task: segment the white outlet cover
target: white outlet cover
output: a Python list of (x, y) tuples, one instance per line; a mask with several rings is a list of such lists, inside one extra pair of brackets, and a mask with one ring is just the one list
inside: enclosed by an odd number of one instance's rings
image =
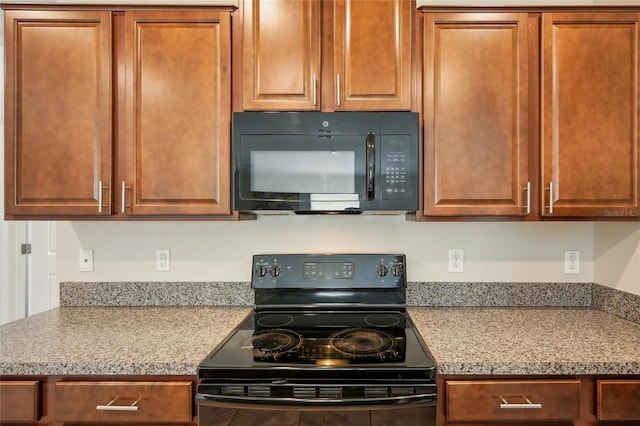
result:
[(564, 252), (564, 274), (580, 274), (580, 252), (575, 250), (568, 250)]
[(456, 273), (460, 273), (464, 272), (464, 249), (449, 249), (448, 254), (448, 272)]

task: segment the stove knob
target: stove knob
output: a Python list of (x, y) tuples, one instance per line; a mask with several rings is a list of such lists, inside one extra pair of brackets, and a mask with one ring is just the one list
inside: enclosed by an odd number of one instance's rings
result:
[(401, 276), (403, 273), (403, 268), (401, 264), (394, 264), (391, 269), (392, 269), (392, 275), (395, 277)]
[(386, 276), (388, 272), (388, 268), (386, 266), (382, 265), (378, 265), (377, 268), (377, 272), (378, 276), (382, 277)]
[(281, 267), (277, 265), (276, 265), (271, 268), (270, 273), (272, 277), (278, 277), (281, 273)]
[(259, 277), (262, 277), (266, 276), (268, 272), (268, 268), (267, 267), (262, 265), (262, 266), (257, 267), (257, 273)]

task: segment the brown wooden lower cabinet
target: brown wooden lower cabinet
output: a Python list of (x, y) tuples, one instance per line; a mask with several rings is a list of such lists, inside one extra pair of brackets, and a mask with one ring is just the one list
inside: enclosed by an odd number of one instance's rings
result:
[(83, 424), (108, 425), (158, 425), (193, 426), (197, 424), (196, 408), (194, 400), (197, 377), (192, 376), (8, 376), (2, 376), (0, 380), (0, 424), (7, 425), (69, 426)]
[(13, 422), (32, 422), (37, 421), (40, 417), (40, 382), (37, 380), (18, 380), (14, 381), (4, 381), (0, 382), (0, 423)]
[(640, 380), (597, 380), (597, 416), (598, 420), (607, 421), (634, 421), (634, 424), (640, 424)]
[(574, 420), (580, 418), (581, 385), (579, 380), (485, 380), (481, 381), (446, 381), (446, 387), (447, 421), (502, 421), (563, 420)]
[(167, 423), (189, 423), (192, 419), (192, 408), (193, 400), (192, 383), (188, 381), (148, 381), (142, 382), (120, 381), (59, 381), (55, 385), (56, 407), (55, 415), (56, 421), (71, 422), (144, 423), (154, 422)]
[(640, 376), (634, 376), (471, 376), (441, 376), (438, 380), (438, 426), (524, 425), (533, 426), (640, 426)]

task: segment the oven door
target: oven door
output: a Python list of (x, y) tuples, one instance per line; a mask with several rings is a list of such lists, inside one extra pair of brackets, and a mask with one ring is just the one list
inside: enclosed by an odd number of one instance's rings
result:
[(382, 385), (373, 383), (359, 384), (314, 384), (302, 383), (262, 384), (258, 383), (216, 384), (200, 383), (196, 399), (198, 410), (199, 426), (263, 424), (292, 425), (343, 425), (357, 426), (361, 425), (396, 424), (406, 426), (436, 426), (436, 390), (435, 383)]
[(326, 139), (322, 135), (242, 134), (234, 142), (235, 169), (234, 176), (235, 209), (242, 211), (287, 210), (300, 213), (333, 211), (359, 213), (367, 206), (367, 202), (374, 199), (375, 157), (375, 136), (366, 134), (354, 135), (336, 135)]

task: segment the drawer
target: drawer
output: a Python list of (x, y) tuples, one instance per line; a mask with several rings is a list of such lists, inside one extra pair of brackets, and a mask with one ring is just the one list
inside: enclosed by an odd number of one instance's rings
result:
[(579, 380), (543, 380), (459, 381), (446, 381), (446, 412), (447, 420), (452, 421), (530, 420), (571, 420), (580, 418), (580, 399), (581, 389)]
[(143, 423), (148, 422), (173, 423), (192, 422), (192, 403), (193, 399), (192, 382), (188, 381), (157, 381), (139, 382), (117, 381), (60, 381), (55, 384), (55, 412), (56, 421), (75, 422)]
[(2, 381), (0, 384), (0, 422), (16, 422), (37, 421), (40, 417), (40, 386), (39, 381)]
[(632, 420), (640, 420), (640, 380), (597, 380), (597, 416), (598, 420), (617, 420), (621, 421)]

